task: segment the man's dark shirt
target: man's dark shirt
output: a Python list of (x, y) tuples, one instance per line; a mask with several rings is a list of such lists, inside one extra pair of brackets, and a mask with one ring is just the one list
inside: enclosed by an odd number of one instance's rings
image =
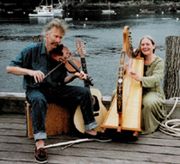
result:
[[(17, 56), (15, 60), (11, 61), (10, 66), (16, 66), (20, 67), (34, 70), (38, 70), (42, 71), (45, 75), (59, 64), (61, 63), (53, 60), (47, 52), (45, 47), (45, 43), (44, 42), (40, 42), (38, 43), (33, 43), (28, 46), (21, 51)], [(35, 88), (44, 87), (56, 88), (57, 86), (65, 84), (64, 83), (64, 79), (67, 75), (67, 71), (63, 64), (62, 64), (46, 78), (45, 78), (43, 82), (41, 83), (36, 84), (34, 80), (34, 77), (27, 75), (24, 76), (24, 78), (23, 85), (25, 89)]]

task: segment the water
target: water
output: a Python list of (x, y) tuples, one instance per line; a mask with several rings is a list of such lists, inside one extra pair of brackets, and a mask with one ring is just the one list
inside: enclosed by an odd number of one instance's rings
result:
[[(133, 47), (137, 47), (140, 38), (144, 35), (151, 35), (155, 40), (157, 45), (157, 49), (156, 53), (163, 58), (165, 58), (165, 38), (171, 35), (180, 36), (180, 20), (177, 19), (180, 18), (180, 14), (168, 15), (146, 15), (132, 16), (130, 15), (123, 18), (119, 17), (119, 19), (114, 20), (108, 19), (100, 21), (79, 21), (69, 22), (69, 29), (63, 41), (74, 53), (75, 51), (75, 46), (74, 41), (78, 36), (86, 42), (86, 48), (87, 52), (86, 57), (87, 66), (89, 75), (93, 78), (94, 87), (99, 89), (103, 95), (111, 95), (116, 86), (117, 77), (117, 73), (119, 65), (119, 61), (120, 53), (122, 46), (122, 31), (124, 26), (126, 25), (130, 26), (131, 31), (132, 41)], [(27, 23), (1, 23), (0, 30), (0, 66), (1, 70), (0, 87), (0, 91), (20, 92), (24, 91), (22, 87), (22, 77), (11, 75), (6, 73), (5, 68), (21, 49), (27, 45), (32, 41), (32, 36), (39, 35), (41, 32), (43, 25), (49, 20), (46, 18), (39, 19), (35, 19), (27, 20)], [(76, 80), (72, 84), (79, 85), (83, 85), (83, 82)]]

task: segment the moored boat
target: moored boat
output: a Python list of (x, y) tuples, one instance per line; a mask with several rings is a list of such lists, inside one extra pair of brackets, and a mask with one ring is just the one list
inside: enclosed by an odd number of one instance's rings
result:
[(63, 7), (61, 1), (60, 3), (60, 0), (58, 4), (53, 4), (53, 2), (52, 0), (50, 5), (48, 5), (47, 0), (46, 0), (46, 4), (44, 5), (43, 6), (41, 2), (40, 5), (33, 10), (33, 13), (29, 13), (29, 17), (63, 17)]
[(113, 10), (109, 9), (105, 10), (102, 10), (102, 15), (115, 15), (117, 13)]
[(116, 12), (112, 9), (111, 8), (111, 4), (112, 3), (108, 2), (108, 9), (103, 9), (102, 11), (102, 15), (116, 15)]

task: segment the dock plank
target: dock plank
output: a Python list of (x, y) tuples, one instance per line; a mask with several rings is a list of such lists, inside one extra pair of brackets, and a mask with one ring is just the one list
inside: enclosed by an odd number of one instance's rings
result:
[[(161, 164), (165, 163), (178, 164), (180, 160), (180, 140), (179, 138), (166, 135), (158, 131), (150, 135), (140, 135), (137, 141), (124, 143), (120, 141), (114, 141), (106, 143), (90, 142), (75, 144), (70, 147), (63, 149), (61, 147), (51, 148), (48, 149), (48, 153), (49, 157), (48, 162), (54, 164), (74, 163), (83, 164), (95, 164), (100, 163), (107, 164), (112, 163), (117, 164), (121, 163), (132, 164), (154, 164), (156, 163)], [(25, 116), (18, 114), (1, 114), (0, 117), (0, 164), (11, 164), (36, 163), (34, 159), (34, 140), (26, 137), (26, 133)], [(50, 144), (65, 141), (77, 139), (74, 135), (74, 137), (66, 135), (58, 135), (60, 136), (49, 137), (47, 144)]]

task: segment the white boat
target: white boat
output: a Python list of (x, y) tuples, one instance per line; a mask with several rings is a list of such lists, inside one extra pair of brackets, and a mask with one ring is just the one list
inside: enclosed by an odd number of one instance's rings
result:
[(116, 15), (116, 12), (115, 11), (111, 9), (111, 4), (112, 3), (108, 2), (108, 9), (106, 9), (102, 10), (102, 15)]
[(109, 9), (105, 10), (102, 10), (102, 15), (115, 15), (117, 13), (113, 10)]
[(46, 0), (46, 4), (44, 5), (42, 5), (42, 2), (45, 0), (42, 0), (39, 6), (34, 9), (33, 12), (34, 13), (29, 13), (29, 17), (63, 17), (63, 13), (62, 2), (61, 4), (60, 0), (58, 4), (53, 4), (53, 1), (51, 0), (51, 4), (49, 5), (48, 6), (47, 0)]

